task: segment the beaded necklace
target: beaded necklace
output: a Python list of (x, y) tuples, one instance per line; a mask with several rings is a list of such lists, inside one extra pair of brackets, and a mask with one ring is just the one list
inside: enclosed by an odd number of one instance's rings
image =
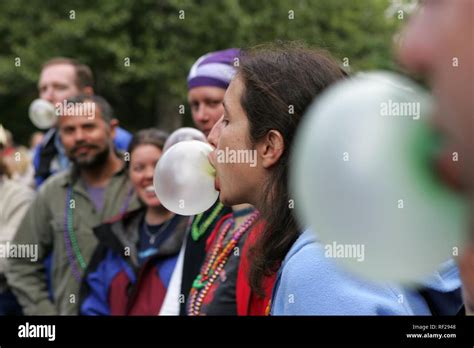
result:
[(188, 310), (188, 315), (199, 315), (204, 299), (217, 278), (226, 264), (234, 248), (244, 234), (257, 219), (260, 215), (259, 211), (254, 211), (233, 234), (230, 240), (225, 246), (223, 245), (225, 237), (234, 224), (234, 219), (230, 218), (225, 224), (211, 253), (209, 253), (203, 266), (200, 273), (194, 281), (191, 289)]
[(210, 225), (214, 222), (215, 219), (225, 206), (220, 202), (219, 202), (207, 219), (198, 227), (199, 223), (203, 217), (204, 213), (198, 214), (194, 220), (192, 224), (191, 235), (193, 240), (196, 241), (200, 239), (202, 235), (204, 235), (208, 229)]
[[(87, 265), (81, 252), (78, 244), (73, 224), (74, 219), (73, 212), (73, 208), (70, 207), (70, 203), (73, 198), (73, 190), (72, 185), (69, 185), (67, 189), (64, 216), (64, 237), (66, 248), (66, 252), (73, 276), (79, 282), (81, 282), (81, 272), (78, 267), (78, 264), (83, 272), (86, 269)], [(122, 206), (119, 213), (122, 214), (127, 210), (133, 192), (133, 188), (130, 188)]]

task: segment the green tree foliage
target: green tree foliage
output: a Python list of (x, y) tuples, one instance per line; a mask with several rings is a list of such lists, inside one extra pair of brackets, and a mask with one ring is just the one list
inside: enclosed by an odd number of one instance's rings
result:
[[(91, 66), (96, 76), (96, 92), (110, 100), (123, 126), (133, 131), (144, 127), (157, 126), (170, 130), (182, 124), (191, 124), (186, 99), (186, 76), (191, 65), (199, 56), (209, 51), (233, 47), (244, 47), (276, 40), (300, 40), (312, 46), (327, 49), (342, 62), (346, 57), (351, 71), (376, 68), (395, 69), (391, 55), (394, 33), (402, 21), (393, 16), (387, 17), (388, 0), (275, 0), (271, 1), (235, 0), (115, 0), (90, 1), (68, 0), (8, 0), (0, 2), (0, 122), (13, 131), (17, 140), (24, 142), (34, 129), (27, 116), (28, 105), (37, 95), (37, 82), (42, 63), (53, 56), (73, 57)], [(181, 104), (186, 106), (186, 116), (180, 115), (178, 111)]]

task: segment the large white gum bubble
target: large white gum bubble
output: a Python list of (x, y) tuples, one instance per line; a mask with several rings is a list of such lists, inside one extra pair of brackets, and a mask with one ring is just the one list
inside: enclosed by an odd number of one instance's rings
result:
[(31, 121), (37, 128), (42, 129), (48, 129), (54, 126), (56, 123), (57, 118), (54, 105), (47, 101), (42, 99), (36, 99), (29, 105), (29, 117)]
[(369, 72), (338, 83), (331, 87), (316, 100), (304, 117), (295, 140), (290, 171), (290, 187), (295, 200), (296, 212), (302, 224), (310, 228), (323, 243), (327, 257), (332, 257), (352, 272), (372, 280), (391, 281), (414, 285), (439, 268), (440, 264), (457, 255), (464, 243), (468, 219), (467, 205), (463, 198), (441, 182), (431, 164), (438, 144), (437, 139), (429, 124), (432, 105), (431, 96), (408, 79), (389, 72)]
[(208, 155), (213, 149), (209, 144), (196, 140), (186, 140), (172, 145), (162, 156), (156, 165), (154, 176), (154, 185), (156, 194), (164, 207), (173, 212), (180, 215), (195, 215), (203, 212), (207, 210), (216, 202), (219, 193), (215, 189), (214, 183), (215, 179), (215, 171), (209, 162)]

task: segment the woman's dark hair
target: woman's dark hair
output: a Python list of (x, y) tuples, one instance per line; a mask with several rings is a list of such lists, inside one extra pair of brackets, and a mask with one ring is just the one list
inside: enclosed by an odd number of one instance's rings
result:
[(262, 295), (261, 283), (264, 277), (276, 272), (281, 262), (299, 235), (299, 227), (292, 211), (288, 189), (288, 168), (290, 151), (297, 127), (305, 111), (317, 95), (332, 83), (344, 77), (343, 71), (333, 59), (325, 52), (308, 48), (299, 43), (278, 43), (258, 46), (242, 51), (240, 58), (240, 66), (237, 76), (242, 79), (244, 86), (241, 103), (249, 121), (250, 140), (254, 144), (260, 140), (271, 130), (276, 130), (282, 134), (285, 146), (284, 151), (278, 163), (273, 167), (269, 180), (265, 183), (263, 195), (265, 200), (262, 215), (266, 222), (266, 226), (260, 237), (251, 249), (250, 285), (256, 293)]
[(131, 156), (131, 154), (138, 146), (145, 145), (153, 145), (162, 150), (166, 141), (168, 137), (168, 133), (158, 129), (154, 128), (144, 129), (139, 131), (134, 134), (128, 148), (128, 152)]

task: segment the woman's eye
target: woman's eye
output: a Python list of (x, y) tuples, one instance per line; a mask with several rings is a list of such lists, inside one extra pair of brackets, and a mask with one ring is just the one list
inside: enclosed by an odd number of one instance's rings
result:
[(224, 126), (227, 126), (229, 122), (227, 119), (223, 119), (222, 122)]

